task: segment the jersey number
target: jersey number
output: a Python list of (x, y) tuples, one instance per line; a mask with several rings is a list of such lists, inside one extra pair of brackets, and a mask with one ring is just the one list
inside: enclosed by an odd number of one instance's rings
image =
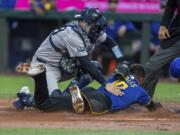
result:
[(127, 89), (128, 87), (127, 83), (125, 81), (121, 81), (117, 80), (118, 81), (114, 81), (113, 84), (116, 84), (114, 85), (119, 86), (123, 89)]
[(61, 31), (65, 30), (66, 28), (67, 27), (62, 27), (58, 29), (55, 29), (52, 33), (52, 35), (55, 35)]

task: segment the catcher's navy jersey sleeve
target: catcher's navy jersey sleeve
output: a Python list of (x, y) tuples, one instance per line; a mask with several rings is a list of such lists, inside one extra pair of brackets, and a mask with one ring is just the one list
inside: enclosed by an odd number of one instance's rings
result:
[(126, 81), (117, 80), (114, 76), (111, 76), (108, 80), (108, 82), (113, 83), (118, 86), (124, 87), (123, 88), (124, 95), (122, 96), (117, 96), (109, 92), (102, 86), (99, 89), (99, 90), (107, 95), (111, 100), (112, 105), (111, 106), (111, 111), (116, 110), (122, 109), (126, 108), (135, 103), (139, 103), (144, 105), (148, 103), (150, 100), (150, 98), (143, 88), (141, 87), (140, 86), (133, 76), (128, 76), (126, 79)]

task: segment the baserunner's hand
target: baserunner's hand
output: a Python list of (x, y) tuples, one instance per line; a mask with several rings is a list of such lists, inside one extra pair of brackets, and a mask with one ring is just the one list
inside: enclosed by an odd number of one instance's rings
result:
[(122, 90), (124, 89), (119, 86), (116, 86), (116, 85), (112, 83), (108, 83), (107, 85), (106, 83), (105, 89), (111, 93), (117, 96), (122, 96), (125, 94), (120, 90)]

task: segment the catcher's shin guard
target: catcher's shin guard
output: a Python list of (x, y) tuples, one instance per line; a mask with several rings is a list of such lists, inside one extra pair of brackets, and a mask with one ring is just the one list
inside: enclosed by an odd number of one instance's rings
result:
[(84, 111), (84, 102), (79, 89), (77, 85), (74, 85), (70, 87), (70, 93), (72, 97), (72, 102), (73, 108), (76, 113), (83, 113)]
[(30, 75), (30, 76), (34, 76), (43, 72), (44, 72), (44, 68), (43, 64), (35, 65), (31, 65), (28, 63), (22, 63), (24, 64), (20, 64), (16, 67), (16, 71), (20, 73), (24, 73)]

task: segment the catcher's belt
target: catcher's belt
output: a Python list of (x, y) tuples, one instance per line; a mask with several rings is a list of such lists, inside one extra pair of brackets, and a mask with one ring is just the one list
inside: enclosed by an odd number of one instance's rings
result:
[(88, 87), (86, 88), (85, 88), (81, 90), (81, 94), (85, 100), (85, 102), (87, 102), (88, 107), (91, 113), (94, 114), (99, 115), (104, 114), (108, 112), (109, 112), (109, 111), (111, 107), (111, 102), (109, 98), (103, 93), (92, 88)]

